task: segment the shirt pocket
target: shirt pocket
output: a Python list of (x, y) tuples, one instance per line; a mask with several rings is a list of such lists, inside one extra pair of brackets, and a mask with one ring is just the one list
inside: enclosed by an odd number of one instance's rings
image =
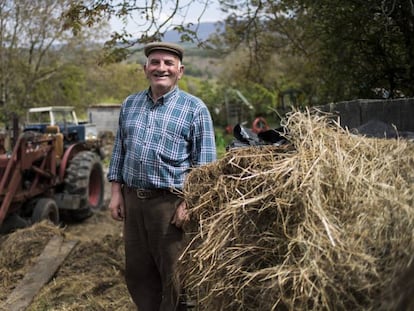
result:
[(176, 133), (166, 130), (161, 136), (159, 147), (160, 147), (159, 151), (159, 155), (162, 161), (174, 166), (179, 166), (188, 159), (189, 155), (189, 142), (182, 136)]

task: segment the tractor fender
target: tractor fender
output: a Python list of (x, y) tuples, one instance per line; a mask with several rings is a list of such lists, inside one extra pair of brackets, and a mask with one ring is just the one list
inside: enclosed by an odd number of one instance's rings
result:
[(71, 159), (77, 154), (82, 151), (90, 150), (82, 143), (76, 143), (71, 145), (65, 151), (60, 164), (59, 173), (59, 180), (63, 181), (64, 179), (65, 173)]

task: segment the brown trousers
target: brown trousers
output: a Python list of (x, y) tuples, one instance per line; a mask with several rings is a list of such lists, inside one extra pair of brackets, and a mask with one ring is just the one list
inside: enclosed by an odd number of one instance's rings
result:
[(183, 250), (184, 234), (183, 230), (170, 223), (177, 207), (182, 199), (171, 193), (166, 193), (140, 200), (133, 189), (124, 186), (123, 191), (126, 215), (124, 225), (124, 232), (126, 263), (125, 279), (130, 294), (139, 311), (179, 311), (186, 310), (185, 304), (180, 301), (181, 288), (178, 280), (174, 280), (174, 271), (177, 260)]

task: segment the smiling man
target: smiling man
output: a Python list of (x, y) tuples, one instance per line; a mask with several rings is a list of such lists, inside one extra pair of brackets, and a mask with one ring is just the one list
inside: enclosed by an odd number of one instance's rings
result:
[(182, 47), (173, 43), (153, 42), (144, 47), (144, 53), (148, 57), (143, 69), (150, 85), (148, 89), (128, 96), (120, 109), (119, 124), (107, 177), (112, 184), (109, 208), (112, 216), (115, 220), (124, 221), (124, 234), (126, 265), (125, 275), (127, 286), (133, 300), (140, 311), (149, 311), (186, 310), (186, 304), (182, 296), (180, 282), (174, 279), (174, 268), (184, 246), (184, 233), (182, 226), (189, 218), (185, 202), (179, 194), (183, 188), (186, 175), (191, 168), (206, 164), (216, 159), (214, 131), (210, 113), (202, 100), (177, 88), (184, 71), (183, 60), (184, 51)]
[(160, 97), (172, 90), (178, 83), (184, 72), (184, 67), (182, 64), (183, 50), (178, 46), (162, 43), (153, 43), (146, 46), (144, 50), (148, 60), (144, 66), (144, 70), (147, 78), (150, 82), (151, 88), (151, 94), (154, 101), (155, 101)]

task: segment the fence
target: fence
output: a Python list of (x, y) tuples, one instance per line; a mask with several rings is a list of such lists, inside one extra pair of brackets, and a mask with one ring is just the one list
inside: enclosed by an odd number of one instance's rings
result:
[(382, 122), (396, 127), (398, 131), (405, 132), (405, 131), (414, 132), (414, 98), (404, 98), (406, 99), (382, 100), (378, 100), (360, 99), (351, 101), (334, 103), (328, 104), (320, 107), (322, 111), (332, 112), (338, 114), (340, 117), (340, 122), (341, 126), (350, 128), (348, 129), (356, 128), (373, 120)]

